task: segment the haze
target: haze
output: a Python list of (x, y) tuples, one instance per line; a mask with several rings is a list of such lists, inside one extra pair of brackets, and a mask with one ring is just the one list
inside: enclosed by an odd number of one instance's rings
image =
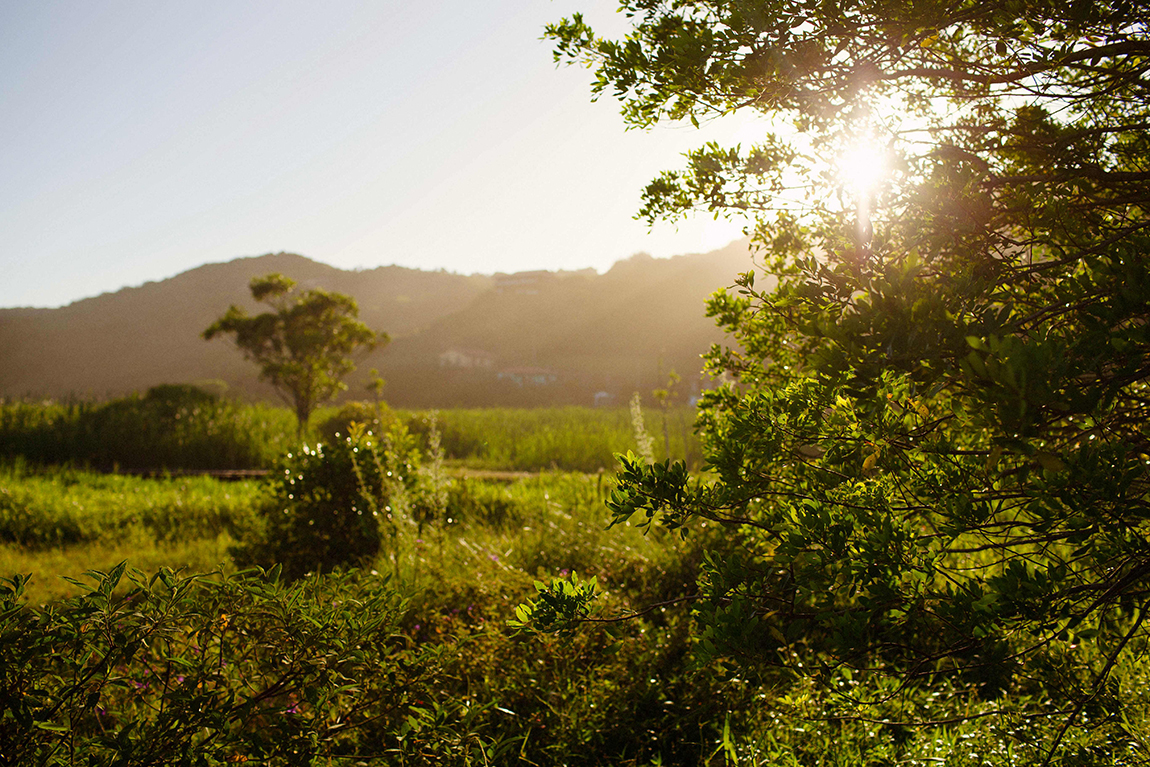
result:
[(297, 252), (344, 269), (393, 264), (464, 273), (594, 267), (601, 270), (639, 250), (662, 256), (710, 250), (739, 236), (742, 224), (699, 218), (676, 226), (635, 222), (641, 189), (658, 171), (679, 166), (679, 154), (709, 139), (734, 140), (747, 127), (728, 124), (626, 132), (613, 100), (589, 103), (591, 74), (583, 68), (554, 66), (543, 26), (577, 10), (606, 32), (623, 32), (624, 20), (607, 0), (444, 0), (437, 2), (181, 2), (13, 2), (0, 5), (0, 288), (0, 306), (55, 306), (119, 287), (163, 278), (204, 263), (281, 250)]

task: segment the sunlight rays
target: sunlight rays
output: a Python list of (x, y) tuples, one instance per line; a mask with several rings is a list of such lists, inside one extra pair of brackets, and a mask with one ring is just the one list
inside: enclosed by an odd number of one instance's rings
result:
[(835, 171), (836, 181), (845, 194), (853, 201), (862, 203), (876, 195), (890, 176), (892, 166), (889, 149), (869, 136), (862, 136), (849, 143), (835, 160)]

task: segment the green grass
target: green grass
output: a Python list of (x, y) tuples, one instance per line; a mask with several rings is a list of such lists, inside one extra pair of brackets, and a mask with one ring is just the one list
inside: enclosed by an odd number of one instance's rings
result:
[[(122, 559), (145, 571), (162, 565), (210, 570), (229, 560), (226, 547), (257, 525), (259, 508), (272, 498), (264, 484), (256, 481), (220, 482), (209, 477), (152, 479), (94, 473), (68, 468), (42, 469), (20, 464), (0, 467), (0, 572), (35, 572), (34, 589), (39, 582), (51, 583), (42, 594), (71, 594), (59, 576), (75, 577), (88, 569), (106, 569)], [(434, 588), (442, 582), (471, 582), (478, 573), (514, 572), (529, 586), (532, 579), (572, 571), (598, 576), (609, 588), (627, 588), (639, 599), (661, 589), (669, 570), (680, 567), (681, 546), (663, 534), (645, 536), (632, 527), (607, 531), (603, 500), (613, 487), (610, 479), (604, 476), (554, 472), (515, 482), (489, 482), (470, 479), (448, 479), (447, 519), (420, 532), (415, 523), (400, 521), (395, 539), (374, 567), (398, 574), (409, 589)]]
[(185, 477), (168, 479), (144, 480), (125, 475), (91, 473), (67, 468), (31, 468), (23, 462), (0, 467), (0, 542), (33, 550), (89, 543), (107, 543), (122, 539), (137, 528), (155, 540), (164, 543), (201, 538), (214, 538), (224, 533), (237, 534), (251, 524), (258, 504), (267, 496), (260, 485), (251, 482), (221, 483), (207, 477)]
[(106, 569), (122, 559), (145, 571), (164, 566), (207, 572), (231, 561), (227, 548), (255, 522), (258, 506), (268, 500), (267, 492), (259, 482), (220, 482), (207, 477), (147, 480), (123, 475), (100, 474), (67, 468), (36, 468), (20, 462), (0, 467), (0, 573), (33, 574), (27, 598), (37, 604), (77, 593), (64, 577), (78, 578), (87, 570)]
[(63, 547), (33, 550), (11, 545), (0, 545), (0, 573), (31, 575), (25, 594), (26, 603), (33, 605), (43, 605), (77, 595), (83, 590), (70, 580), (84, 580), (84, 573), (91, 571), (106, 571), (118, 562), (125, 561), (143, 572), (153, 573), (164, 567), (195, 573), (233, 570), (229, 550), (235, 540), (225, 532), (214, 538), (197, 538), (178, 541), (158, 542), (137, 527), (118, 540), (86, 543)]
[(684, 552), (693, 548), (664, 532), (645, 535), (633, 526), (606, 530), (607, 517), (603, 501), (614, 485), (598, 475), (554, 472), (512, 482), (490, 482), (467, 479), (449, 479), (447, 519), (420, 532), (413, 523), (400, 523), (395, 544), (380, 556), (376, 569), (396, 571), (403, 582), (417, 589), (438, 589), (442, 583), (473, 582), (477, 574), (508, 573), (525, 584), (575, 571), (586, 577), (597, 577), (619, 605), (657, 600), (669, 589), (682, 589), (694, 574)]
[(23, 458), (39, 464), (69, 464), (110, 469), (243, 469), (267, 467), (296, 442), (295, 418), (285, 408), (246, 404), (217, 398), (190, 387), (156, 387), (145, 394), (103, 402), (71, 402), (0, 400), (0, 458)]
[[(692, 653), (690, 605), (662, 607), (627, 621), (592, 624), (568, 636), (521, 636), (506, 627), (516, 605), (535, 594), (534, 583), (576, 571), (585, 579), (595, 575), (603, 591), (596, 619), (607, 619), (693, 593), (704, 546), (722, 556), (723, 545), (738, 545), (721, 530), (699, 529), (685, 540), (657, 530), (646, 536), (631, 526), (607, 530), (603, 499), (614, 487), (610, 474), (549, 472), (511, 482), (448, 479), (446, 515), (421, 527), (399, 515), (394, 538), (361, 576), (387, 580), (405, 600), (390, 642), (419, 650), (422, 705), (411, 702), (423, 734), (479, 733), (491, 743), (513, 742), (524, 763), (586, 765), (920, 765), (1037, 765), (1066, 719), (1053, 701), (1088, 697), (1051, 765), (1147, 764), (1150, 757), (1150, 670), (1144, 662), (1147, 638), (1139, 633), (1105, 685), (1095, 690), (1090, 679), (1066, 679), (1059, 657), (1050, 657), (1045, 677), (1017, 680), (1005, 693), (983, 694), (978, 686), (951, 679), (930, 689), (899, 686), (888, 677), (827, 669), (819, 685), (784, 668), (697, 664)], [(90, 570), (107, 570), (122, 559), (148, 574), (164, 566), (198, 572), (233, 569), (228, 548), (249, 533), (270, 492), (259, 482), (226, 483), (206, 478), (154, 480), (14, 464), (0, 471), (0, 574), (32, 573), (26, 604), (50, 604), (81, 593), (68, 579)], [(1105, 665), (1107, 648), (1085, 643), (1073, 650), (1097, 670)], [(449, 748), (430, 763), (464, 764)], [(914, 720), (947, 723), (916, 728), (899, 723)], [(794, 663), (813, 660), (796, 644)], [(398, 731), (369, 735), (395, 743)]]
[[(237, 469), (270, 468), (281, 455), (298, 444), (294, 416), (287, 408), (219, 399), (187, 387), (157, 387), (145, 394), (103, 402), (70, 402), (0, 400), (0, 458), (22, 458), (41, 465), (67, 464), (103, 469)], [(637, 448), (630, 411), (625, 408), (596, 408), (572, 407), (455, 409), (436, 411), (446, 457), (459, 465), (484, 469), (593, 472), (615, 468), (614, 454)], [(669, 457), (697, 466), (702, 453), (692, 429), (694, 411), (682, 406), (664, 411), (657, 408), (644, 409), (644, 420), (659, 460)], [(374, 410), (365, 402), (321, 408), (313, 414), (306, 440), (311, 444), (345, 428), (350, 413), (361, 419)], [(426, 440), (431, 411), (387, 411), (384, 418), (399, 418)]]
[[(533, 409), (496, 408), (440, 410), (437, 414), (444, 449), (449, 459), (474, 468), (538, 471), (552, 470), (586, 472), (615, 469), (615, 453), (637, 450), (637, 445), (630, 412), (627, 408), (584, 408), (571, 406)], [(666, 413), (657, 409), (644, 409), (645, 427), (654, 440), (656, 459), (668, 458), (667, 443), (670, 447), (670, 457), (696, 466), (702, 454), (692, 429), (694, 410), (675, 407)], [(427, 433), (427, 413), (402, 413), (410, 419), (412, 431)], [(663, 429), (664, 418), (667, 426), (665, 441)]]

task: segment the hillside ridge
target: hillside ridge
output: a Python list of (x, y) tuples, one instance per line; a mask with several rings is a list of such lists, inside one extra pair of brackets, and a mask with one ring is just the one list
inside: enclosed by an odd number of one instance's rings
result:
[(359, 370), (348, 379), (350, 398), (363, 398), (367, 369), (377, 367), (388, 382), (384, 397), (398, 406), (591, 404), (659, 386), (673, 368), (698, 387), (699, 355), (722, 336), (703, 312), (706, 295), (731, 284), (737, 273), (753, 267), (745, 240), (712, 252), (655, 259), (643, 253), (618, 262), (608, 272), (531, 270), (512, 274), (468, 275), (391, 266), (347, 271), (291, 253), (266, 254), (201, 265), (172, 277), (89, 297), (55, 309), (19, 307), (0, 311), (0, 396), (98, 399), (141, 391), (160, 383), (209, 383), (248, 399), (271, 399), (275, 394), (258, 379), (258, 370), (224, 339), (205, 343), (198, 334), (232, 303), (257, 311), (246, 289), (251, 277), (281, 271), (306, 288), (319, 287), (353, 295), (368, 326), (390, 333), (393, 343), (358, 360)]

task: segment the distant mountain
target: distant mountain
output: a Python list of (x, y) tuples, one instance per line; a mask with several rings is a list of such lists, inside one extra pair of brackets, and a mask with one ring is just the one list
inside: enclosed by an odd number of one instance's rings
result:
[(206, 265), (168, 279), (83, 300), (58, 309), (0, 309), (0, 396), (105, 398), (143, 390), (156, 384), (222, 382), (233, 393), (250, 398), (272, 398), (274, 393), (256, 378), (258, 371), (227, 341), (204, 342), (198, 335), (232, 303), (257, 311), (246, 291), (251, 277), (280, 271), (306, 287), (322, 287), (355, 296), (367, 325), (390, 333), (394, 342), (359, 361), (359, 371), (349, 379), (349, 397), (365, 398), (366, 371), (375, 366), (389, 382), (383, 396), (397, 406), (429, 406), (586, 403), (601, 391), (622, 401), (636, 390), (646, 392), (662, 384), (672, 368), (696, 387), (700, 354), (722, 335), (704, 315), (704, 298), (752, 266), (745, 241), (708, 254), (655, 259), (642, 254), (620, 262), (602, 276), (592, 270), (467, 276), (392, 266), (348, 272), (292, 254), (274, 254)]

